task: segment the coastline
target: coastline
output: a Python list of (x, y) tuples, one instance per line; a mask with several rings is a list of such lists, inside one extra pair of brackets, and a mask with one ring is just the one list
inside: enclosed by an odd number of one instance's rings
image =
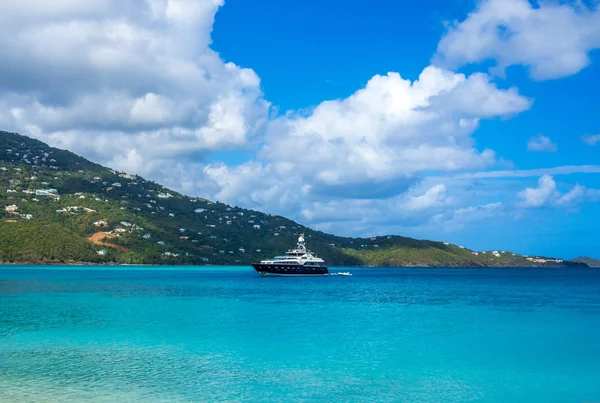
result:
[[(9, 267), (32, 266), (32, 268), (41, 267), (90, 267), (117, 268), (124, 269), (129, 267), (134, 268), (146, 267), (159, 268), (185, 267), (186, 268), (211, 268), (215, 269), (236, 267), (251, 268), (251, 264), (223, 265), (210, 265), (176, 264), (172, 265), (164, 264), (130, 264), (108, 263), (76, 262), (4, 262), (0, 262), (0, 267), (5, 266)], [(411, 269), (427, 268), (452, 269), (584, 269), (588, 268), (592, 269), (599, 268), (583, 264), (561, 265), (534, 265), (524, 266), (502, 265), (448, 265), (396, 265), (392, 266), (388, 265), (375, 265), (353, 266), (342, 265), (338, 266), (334, 265), (329, 267), (334, 267), (355, 268), (359, 269), (368, 268), (379, 268), (383, 269), (387, 268), (396, 269), (404, 268)]]

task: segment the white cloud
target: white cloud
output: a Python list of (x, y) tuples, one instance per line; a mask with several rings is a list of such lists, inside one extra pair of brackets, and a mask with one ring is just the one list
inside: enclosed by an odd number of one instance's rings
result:
[(545, 205), (550, 200), (556, 197), (556, 184), (552, 177), (548, 175), (543, 175), (538, 181), (538, 188), (527, 188), (519, 193), (518, 195), (522, 200), (522, 207), (539, 207)]
[(427, 190), (423, 195), (419, 196), (409, 196), (405, 203), (404, 207), (411, 211), (419, 211), (423, 210), (428, 209), (435, 206), (440, 206), (444, 203), (446, 196), (446, 187), (441, 184), (433, 187)]
[(0, 37), (0, 120), (4, 128), (35, 136), (54, 145), (80, 153), (99, 162), (144, 174), (154, 175), (152, 168), (167, 163), (176, 164), (184, 160), (195, 161), (199, 154), (219, 149), (245, 146), (256, 135), (267, 119), (269, 104), (263, 99), (258, 76), (253, 71), (225, 62), (209, 47), (214, 16), (224, 0), (93, 0), (9, 0), (3, 2), (0, 23), (11, 34)]
[(503, 90), (497, 89), (484, 74), (467, 76), (428, 66), (414, 83), (404, 79), (397, 73), (373, 77), (365, 87), (344, 100), (326, 101), (317, 106), (309, 115), (291, 112), (269, 124), (266, 144), (259, 154), (265, 170), (281, 179), (302, 178), (298, 183), (312, 183), (314, 190), (326, 186), (332, 187), (350, 184), (377, 184), (413, 176), (421, 172), (434, 170), (451, 171), (488, 166), (494, 163), (494, 153), (490, 150), (477, 151), (470, 136), (483, 118), (510, 115), (528, 109), (531, 102), (518, 94), (515, 89)]
[(552, 177), (546, 174), (538, 179), (538, 188), (527, 188), (517, 194), (521, 201), (520, 205), (525, 208), (535, 208), (547, 206), (566, 207), (574, 207), (586, 201), (593, 202), (598, 201), (599, 190), (595, 189), (588, 189), (582, 185), (576, 184), (567, 193), (562, 193), (557, 190), (556, 183)]
[(589, 9), (580, 1), (557, 2), (553, 1), (541, 1), (535, 6), (527, 0), (482, 0), (476, 9), (462, 22), (454, 23), (439, 43), (434, 63), (452, 68), (488, 60), (495, 60), (497, 64), (495, 71), (502, 73), (505, 68), (512, 65), (524, 65), (528, 67), (531, 76), (536, 80), (552, 79), (572, 75), (586, 67), (590, 62), (588, 54), (591, 50), (600, 48), (600, 12), (597, 7)]
[[(452, 201), (443, 184), (430, 183), (427, 189), (417, 186), (428, 173), (483, 168), (495, 164), (494, 151), (477, 149), (471, 135), (478, 127), (481, 119), (512, 115), (529, 108), (532, 101), (519, 95), (515, 89), (498, 89), (485, 74), (464, 75), (428, 66), (413, 83), (396, 73), (373, 77), (366, 86), (345, 99), (322, 102), (308, 113), (289, 112), (268, 124), (264, 147), (258, 152), (256, 160), (232, 168), (215, 162), (203, 170), (216, 189), (215, 198), (225, 202), (258, 208), (300, 219), (309, 223), (322, 224), (326, 220), (355, 222), (366, 217), (377, 222), (377, 216), (384, 216), (391, 220), (412, 221), (411, 214), (425, 220), (432, 214)], [(363, 220), (366, 229), (370, 225)]]
[(596, 144), (600, 143), (600, 134), (596, 134), (598, 135), (586, 135), (582, 137), (582, 141), (587, 144), (591, 146), (595, 146)]
[(527, 146), (529, 151), (542, 151), (557, 152), (557, 145), (553, 143), (547, 136), (542, 135), (538, 135), (529, 139)]
[(586, 193), (586, 187), (576, 184), (570, 191), (560, 196), (555, 202), (560, 206), (567, 206), (571, 205), (580, 201), (585, 197)]
[(310, 203), (304, 203), (301, 215), (302, 220), (323, 229), (332, 228), (331, 224), (336, 222), (337, 230), (348, 229), (348, 234), (355, 234), (360, 233), (367, 235), (379, 232), (387, 228), (391, 234), (400, 223), (406, 227), (418, 226), (427, 221), (434, 215), (453, 205), (455, 201), (452, 197), (447, 196), (445, 186), (441, 184), (431, 185), (417, 185), (403, 194), (384, 199), (351, 199), (325, 200), (319, 199)]
[(478, 223), (480, 224), (507, 215), (504, 206), (501, 202), (496, 202), (483, 205), (465, 207), (440, 213), (432, 217), (431, 224), (438, 228), (440, 228), (447, 232), (459, 231), (467, 227)]
[(455, 176), (454, 179), (475, 179), (498, 178), (513, 178), (536, 177), (543, 175), (568, 175), (580, 173), (600, 173), (600, 165), (573, 165), (569, 166), (561, 166), (548, 168), (544, 168), (524, 170), (500, 170), (461, 174)]

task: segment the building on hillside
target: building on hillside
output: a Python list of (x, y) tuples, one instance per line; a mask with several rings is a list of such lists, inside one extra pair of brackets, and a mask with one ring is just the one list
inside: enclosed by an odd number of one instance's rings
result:
[(97, 251), (97, 254), (102, 256), (106, 256), (108, 254), (107, 250), (102, 249), (102, 250)]
[(35, 192), (36, 196), (45, 196), (54, 197), (58, 196), (58, 191), (55, 189), (36, 189)]
[(9, 213), (14, 213), (18, 208), (19, 207), (15, 205), (5, 206), (5, 211)]
[(256, 229), (260, 229), (262, 227), (260, 225), (256, 224), (252, 226), (254, 227), (252, 228)]

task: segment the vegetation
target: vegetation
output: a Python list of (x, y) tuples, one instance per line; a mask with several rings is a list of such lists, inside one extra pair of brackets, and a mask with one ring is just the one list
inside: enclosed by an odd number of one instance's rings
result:
[(56, 149), (36, 140), (13, 133), (0, 132), (0, 262), (73, 262), (139, 264), (245, 264), (279, 254), (294, 245), (299, 234), (304, 233), (309, 247), (331, 265), (437, 266), (563, 266), (567, 263), (554, 259), (532, 259), (507, 252), (479, 253), (454, 245), (395, 236), (368, 238), (353, 238), (339, 237), (310, 229), (286, 218), (183, 195), (140, 177), (108, 169), (67, 151)]

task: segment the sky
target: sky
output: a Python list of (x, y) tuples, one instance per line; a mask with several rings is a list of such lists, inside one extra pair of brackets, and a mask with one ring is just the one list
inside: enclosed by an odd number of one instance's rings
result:
[(400, 235), (451, 242), (477, 250), (508, 250), (524, 254), (571, 258), (582, 255), (600, 256), (600, 8), (596, 0), (432, 0), (410, 1), (372, 0), (40, 0), (2, 0), (0, 22), (6, 35), (0, 36), (0, 129), (28, 135), (115, 169), (144, 176), (187, 194), (285, 216), (313, 228), (344, 236)]

